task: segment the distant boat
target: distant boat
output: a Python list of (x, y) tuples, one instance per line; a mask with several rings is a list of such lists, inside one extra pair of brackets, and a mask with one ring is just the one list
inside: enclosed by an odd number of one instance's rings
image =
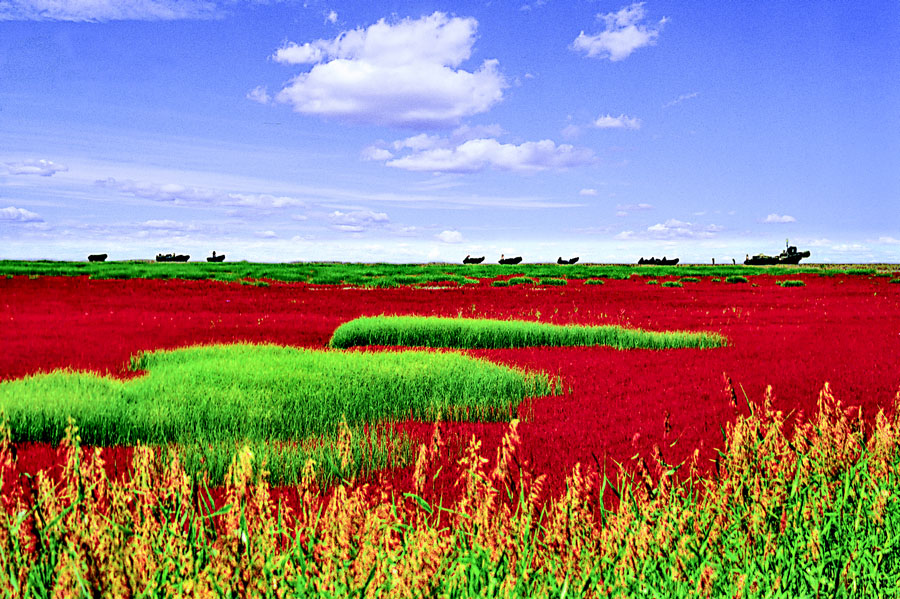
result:
[(103, 253), (105, 254), (92, 254), (88, 256), (88, 261), (93, 262), (103, 262), (107, 259), (108, 255), (109, 254)]
[(660, 259), (656, 259), (654, 256), (649, 259), (645, 259), (641, 257), (638, 262), (638, 264), (643, 265), (662, 265), (669, 266), (678, 265), (680, 258), (668, 259), (664, 257)]
[(499, 262), (500, 264), (509, 265), (513, 265), (518, 264), (522, 262), (522, 258), (521, 256), (513, 258), (504, 258), (502, 254)]
[(224, 262), (225, 258), (225, 254), (221, 254), (217, 255), (215, 251), (213, 251), (213, 255), (205, 259), (209, 262)]
[(156, 259), (157, 262), (187, 262), (191, 256), (187, 255), (180, 255), (169, 253), (171, 254), (157, 254)]
[(764, 265), (787, 264), (794, 265), (798, 264), (802, 258), (807, 258), (811, 255), (810, 251), (799, 252), (795, 246), (790, 246), (786, 244), (786, 249), (781, 252), (778, 256), (771, 256), (764, 254), (759, 254), (752, 257), (747, 257), (744, 262), (745, 265)]
[(564, 265), (577, 263), (579, 261), (579, 257), (575, 257), (568, 259), (563, 259), (562, 257), (558, 257), (557, 264)]
[(463, 263), (466, 264), (479, 264), (483, 262), (485, 258), (485, 256), (484, 256), (477, 258), (472, 258), (468, 255), (464, 258)]

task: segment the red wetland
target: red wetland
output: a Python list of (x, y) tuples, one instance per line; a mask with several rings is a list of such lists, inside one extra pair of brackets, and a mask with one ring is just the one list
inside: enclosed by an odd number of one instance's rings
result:
[[(267, 287), (208, 281), (162, 280), (92, 280), (85, 277), (0, 277), (0, 339), (0, 381), (58, 369), (87, 370), (119, 377), (134, 376), (128, 370), (130, 357), (142, 351), (215, 343), (254, 342), (323, 349), (338, 326), (357, 317), (384, 314), (531, 320), (548, 323), (590, 325), (615, 324), (651, 330), (715, 331), (728, 338), (728, 346), (714, 349), (620, 350), (607, 347), (543, 347), (497, 350), (465, 350), (469, 355), (558, 377), (565, 391), (559, 395), (527, 399), (519, 408), (522, 453), (535, 472), (549, 475), (550, 487), (558, 488), (576, 463), (615, 470), (636, 455), (647, 457), (657, 444), (669, 464), (685, 461), (697, 448), (704, 463), (710, 464), (722, 442), (722, 428), (737, 415), (723, 382), (725, 374), (733, 381), (740, 409), (747, 410), (744, 396), (759, 402), (770, 384), (774, 390), (774, 408), (795, 414), (815, 413), (817, 393), (827, 381), (844, 406), (860, 407), (866, 420), (890, 405), (900, 386), (900, 287), (883, 277), (838, 274), (828, 276), (790, 275), (805, 282), (805, 287), (779, 287), (777, 276), (750, 276), (749, 283), (729, 284), (706, 277), (677, 289), (648, 284), (641, 276), (586, 286), (576, 279), (561, 287), (492, 287), (488, 281), (456, 288), (426, 289), (409, 287), (378, 289), (272, 282)], [(485, 454), (490, 456), (508, 427), (505, 423), (443, 423), (441, 432), (461, 446), (473, 433), (482, 440)], [(21, 474), (57, 464), (57, 450), (44, 444), (20, 444), (17, 467)], [(121, 474), (127, 469), (128, 448), (106, 448), (107, 467)], [(423, 441), (429, 438), (434, 424), (409, 422), (399, 425)], [(399, 471), (382, 476), (403, 487), (410, 473)]]

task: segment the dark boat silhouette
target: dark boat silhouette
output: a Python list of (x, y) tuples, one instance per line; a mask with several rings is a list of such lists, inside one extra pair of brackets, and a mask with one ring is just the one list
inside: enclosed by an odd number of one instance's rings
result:
[(212, 256), (205, 258), (209, 262), (224, 262), (225, 258), (225, 254), (221, 254), (217, 255), (215, 251), (214, 251)]
[(92, 254), (88, 256), (88, 261), (93, 262), (103, 262), (107, 259), (108, 255), (109, 254), (103, 253), (105, 254)]
[(484, 256), (477, 258), (472, 258), (468, 255), (464, 258), (463, 263), (466, 264), (479, 264), (483, 262), (485, 258), (485, 256)]
[(579, 261), (579, 257), (575, 257), (568, 259), (563, 259), (562, 257), (558, 257), (557, 264), (564, 265), (577, 263)]
[(520, 256), (513, 258), (504, 258), (502, 254), (499, 262), (500, 264), (509, 265), (513, 265), (518, 264), (522, 262), (522, 257)]
[(669, 266), (678, 265), (680, 258), (668, 259), (665, 257), (658, 259), (654, 257), (647, 259), (641, 257), (638, 262), (638, 264), (643, 265), (660, 265)]
[(804, 258), (808, 258), (811, 254), (809, 250), (801, 252), (797, 250), (796, 246), (791, 246), (786, 244), (786, 249), (776, 256), (771, 256), (764, 254), (759, 254), (752, 257), (747, 257), (744, 262), (745, 265), (764, 265), (787, 264), (794, 265), (799, 264), (800, 260)]
[(187, 262), (191, 256), (187, 255), (180, 255), (169, 253), (171, 254), (157, 254), (156, 259), (157, 262)]

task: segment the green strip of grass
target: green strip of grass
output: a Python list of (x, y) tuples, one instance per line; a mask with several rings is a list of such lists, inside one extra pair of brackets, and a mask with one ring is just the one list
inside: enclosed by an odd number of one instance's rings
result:
[(776, 283), (782, 287), (805, 287), (805, 282), (801, 280), (783, 280)]
[(624, 349), (708, 348), (726, 346), (727, 340), (717, 333), (678, 331), (654, 332), (611, 325), (599, 326), (567, 326), (533, 322), (410, 316), (377, 316), (356, 319), (338, 327), (330, 342), (331, 347), (340, 348), (369, 345), (458, 348), (502, 348), (536, 346), (583, 346), (604, 345)]
[(765, 274), (773, 275), (820, 274), (826, 276), (841, 273), (864, 275), (875, 274), (876, 268), (852, 268), (847, 265), (822, 265), (806, 264), (786, 266), (702, 265), (683, 264), (675, 266), (637, 266), (630, 264), (598, 264), (582, 263), (561, 267), (556, 264), (522, 264), (511, 266), (487, 263), (476, 265), (437, 263), (422, 264), (352, 263), (283, 263), (279, 264), (240, 262), (208, 263), (201, 260), (187, 263), (158, 263), (150, 261), (112, 261), (100, 263), (77, 262), (0, 260), (0, 275), (81, 276), (102, 279), (208, 279), (224, 281), (262, 280), (371, 287), (388, 287), (432, 285), (453, 280), (460, 285), (473, 283), (478, 279), (494, 279), (499, 276), (513, 275), (537, 279), (565, 277), (570, 280), (602, 277), (608, 279), (627, 279), (634, 275), (653, 277), (680, 276), (717, 276)]
[(415, 351), (373, 353), (318, 351), (268, 345), (239, 344), (197, 347), (141, 354), (132, 360), (132, 370), (146, 370), (146, 375), (123, 381), (88, 373), (58, 371), (0, 383), (0, 409), (8, 415), (15, 440), (55, 442), (63, 437), (69, 417), (76, 419), (84, 442), (98, 446), (175, 443), (187, 446), (197, 443), (219, 445), (231, 453), (237, 440), (260, 444), (276, 441), (308, 443), (319, 438), (325, 446), (336, 438), (343, 418), (352, 427), (403, 420), (508, 420), (524, 397), (550, 394), (551, 382), (545, 374), (533, 374), (458, 354)]
[(0, 408), (8, 414), (17, 439), (54, 442), (63, 436), (69, 415), (77, 419), (84, 442), (96, 445), (179, 442), (197, 439), (212, 440), (252, 439), (261, 440), (294, 440), (335, 432), (343, 416), (350, 425), (411, 418), (424, 420), (447, 419), (509, 420), (511, 409), (524, 397), (550, 393), (550, 383), (546, 375), (534, 375), (459, 354), (414, 351), (377, 353), (318, 351), (270, 345), (239, 344), (204, 346), (142, 354), (132, 360), (132, 370), (147, 370), (147, 375), (124, 381), (87, 373), (57, 371), (0, 383)]

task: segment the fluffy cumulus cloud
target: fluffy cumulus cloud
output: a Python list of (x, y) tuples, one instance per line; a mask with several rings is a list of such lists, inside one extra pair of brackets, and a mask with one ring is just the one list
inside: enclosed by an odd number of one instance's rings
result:
[(641, 125), (641, 121), (635, 117), (629, 117), (623, 114), (615, 117), (608, 114), (604, 116), (600, 116), (593, 121), (593, 125), (598, 128), (639, 129)]
[(592, 188), (584, 188), (579, 191), (579, 195), (584, 196), (597, 196), (598, 193), (596, 189)]
[(368, 210), (361, 210), (345, 212), (337, 210), (328, 215), (332, 224), (332, 228), (339, 231), (351, 233), (361, 233), (371, 229), (383, 226), (390, 222), (389, 216), (385, 213)]
[(284, 65), (312, 65), (309, 70), (294, 77), (275, 97), (277, 101), (290, 104), (297, 112), (353, 122), (408, 127), (457, 125), (461, 118), (486, 111), (502, 99), (506, 81), (499, 71), (497, 60), (486, 59), (472, 72), (459, 67), (470, 58), (476, 37), (477, 21), (472, 18), (450, 17), (440, 11), (429, 16), (390, 22), (383, 19), (368, 27), (345, 31), (333, 39), (321, 39), (301, 44), (289, 43), (276, 51), (272, 59)]
[(30, 223), (35, 222), (43, 222), (43, 220), (38, 214), (26, 209), (9, 206), (8, 207), (0, 209), (0, 222)]
[(206, 19), (215, 17), (221, 14), (219, 2), (206, 0), (0, 0), (0, 20), (79, 21), (152, 20)]
[(461, 243), (463, 240), (463, 236), (459, 231), (453, 230), (446, 230), (437, 235), (438, 239), (439, 239), (445, 243)]
[[(68, 167), (48, 160), (40, 160), (30, 159), (25, 161), (3, 163), (0, 167), (0, 171), (4, 172), (11, 175), (35, 175), (48, 177), (60, 172), (68, 171)], [(2, 0), (0, 0), (0, 5), (2, 5)]]
[(572, 44), (573, 49), (585, 53), (587, 57), (602, 58), (607, 58), (611, 61), (619, 61), (626, 58), (639, 48), (655, 44), (661, 27), (666, 22), (665, 18), (661, 20), (655, 25), (644, 24), (645, 14), (642, 1), (623, 8), (616, 12), (597, 15), (597, 19), (604, 23), (604, 30), (596, 34), (586, 35), (583, 30)]
[(591, 164), (596, 160), (592, 150), (565, 144), (557, 144), (551, 140), (544, 140), (519, 144), (503, 143), (493, 138), (479, 138), (464, 140), (422, 134), (394, 142), (391, 147), (396, 151), (403, 153), (386, 161), (386, 166), (412, 171), (460, 173), (471, 173), (489, 169), (522, 172), (532, 172), (563, 169)]
[(763, 222), (768, 223), (791, 223), (796, 222), (796, 218), (792, 216), (788, 215), (780, 215), (775, 213), (771, 213), (765, 218)]
[(205, 204), (219, 206), (237, 206), (251, 208), (277, 208), (306, 206), (306, 202), (294, 197), (263, 194), (231, 193), (213, 189), (170, 183), (165, 184), (108, 178), (94, 182), (96, 186), (112, 189), (122, 193), (154, 201), (181, 204)]

